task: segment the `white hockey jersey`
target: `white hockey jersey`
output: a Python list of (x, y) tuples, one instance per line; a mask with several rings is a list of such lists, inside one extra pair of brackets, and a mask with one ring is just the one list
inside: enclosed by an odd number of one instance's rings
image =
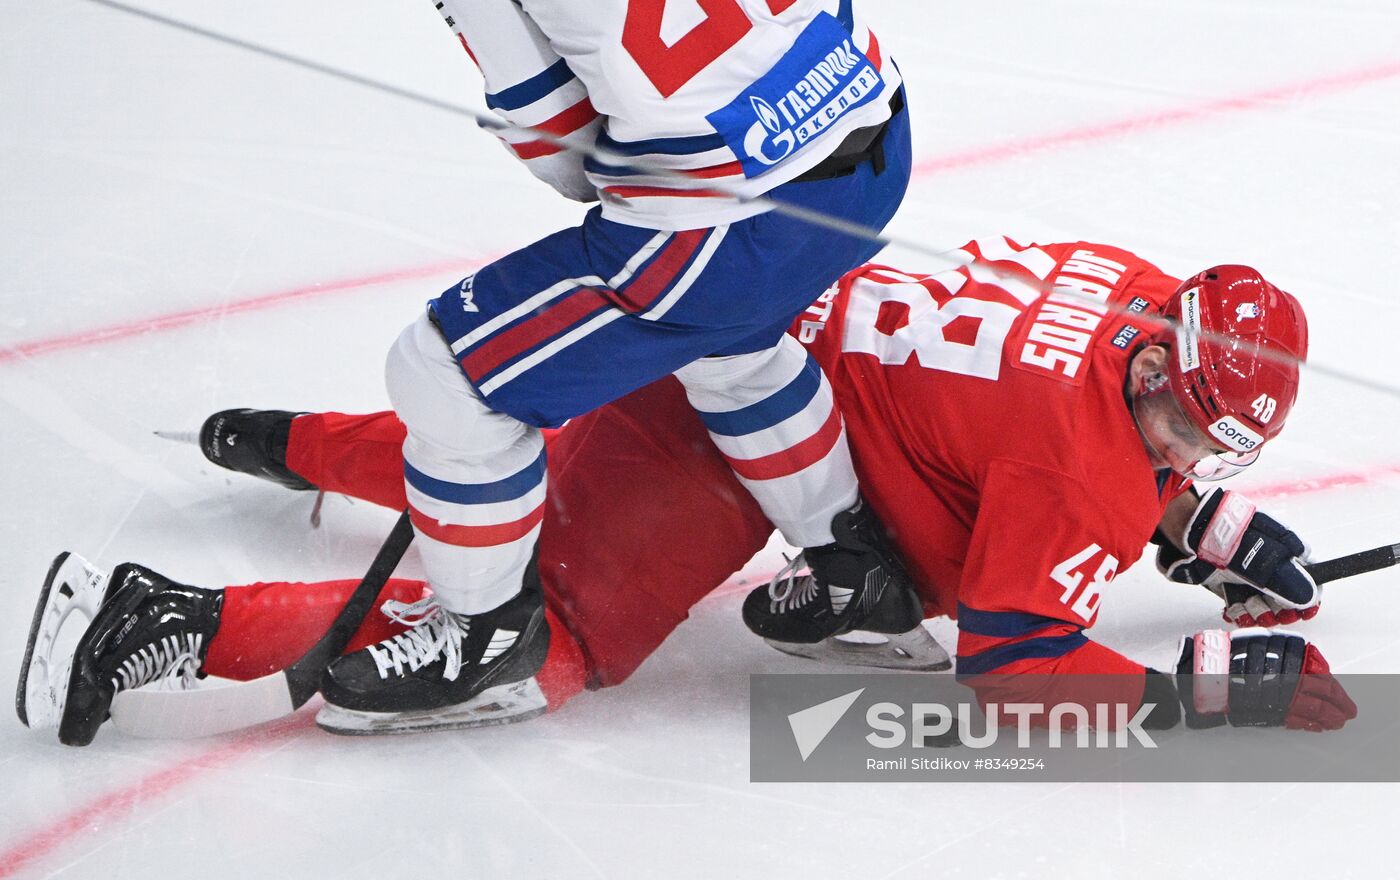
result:
[(606, 218), (627, 224), (669, 230), (706, 227), (734, 221), (763, 211), (705, 186), (715, 180), (746, 195), (758, 195), (794, 178), (827, 157), (852, 130), (881, 123), (889, 116), (888, 103), (900, 81), (895, 66), (882, 56), (876, 37), (854, 13), (851, 0), (441, 0), (435, 4), (484, 75), (487, 105), (511, 124), (535, 128), (658, 167), (687, 173), (694, 183), (583, 159), (525, 131), (507, 130), (500, 138), (536, 175), (570, 198), (586, 202), (601, 197)]

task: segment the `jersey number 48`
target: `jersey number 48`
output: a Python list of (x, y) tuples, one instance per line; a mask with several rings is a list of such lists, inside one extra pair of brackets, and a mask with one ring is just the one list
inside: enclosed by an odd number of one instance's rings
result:
[[(1087, 625), (1092, 622), (1101, 601), (1101, 591), (1116, 575), (1119, 562), (1113, 555), (1106, 553), (1098, 544), (1094, 543), (1053, 567), (1050, 578), (1065, 589), (1058, 600), (1084, 620)], [(1091, 577), (1086, 583), (1086, 574), (1092, 567), (1093, 560), (1100, 554), (1104, 555)]]

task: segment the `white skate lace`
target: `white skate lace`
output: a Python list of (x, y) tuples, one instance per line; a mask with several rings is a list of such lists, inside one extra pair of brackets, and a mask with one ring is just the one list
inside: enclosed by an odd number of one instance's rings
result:
[(785, 567), (776, 574), (768, 586), (768, 592), (773, 613), (783, 613), (788, 610), (803, 607), (817, 595), (818, 586), (814, 577), (809, 574), (798, 576), (798, 572), (807, 567), (803, 553), (799, 553), (794, 557), (789, 559)]
[(116, 691), (138, 688), (159, 679), (161, 688), (168, 690), (188, 690), (194, 687), (201, 664), (199, 657), (204, 637), (201, 633), (171, 634), (156, 642), (149, 643), (128, 656), (116, 671), (111, 681)]
[(441, 607), (431, 595), (411, 604), (392, 600), (386, 601), (380, 610), (388, 619), (410, 627), (406, 631), (367, 648), (377, 667), (381, 678), (388, 679), (390, 671), (402, 677), (405, 664), (411, 672), (433, 662), (440, 656), (445, 656), (444, 679), (456, 680), (462, 665), (461, 644), (470, 627), (470, 618), (452, 614)]

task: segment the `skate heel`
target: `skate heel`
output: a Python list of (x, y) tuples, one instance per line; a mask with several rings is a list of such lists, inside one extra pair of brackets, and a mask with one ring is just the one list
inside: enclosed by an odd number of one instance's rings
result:
[(198, 432), (198, 445), (208, 462), (224, 469), (257, 477), (290, 489), (304, 491), (314, 489), (312, 484), (286, 466), (287, 447), (292, 421), (302, 413), (274, 410), (258, 410), (245, 408), (217, 412), (207, 418)]
[(870, 613), (852, 624), (851, 628), (884, 634), (896, 634), (907, 633), (923, 621), (923, 610), (922, 603), (910, 582), (903, 578), (892, 578), (885, 584), (881, 595)]

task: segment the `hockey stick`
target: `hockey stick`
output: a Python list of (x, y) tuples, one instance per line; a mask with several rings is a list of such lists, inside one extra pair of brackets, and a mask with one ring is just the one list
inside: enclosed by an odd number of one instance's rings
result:
[(1400, 544), (1393, 544), (1379, 547), (1326, 561), (1304, 565), (1304, 568), (1317, 584), (1328, 582), (1390, 567), (1400, 563)]
[(304, 655), (284, 670), (253, 680), (225, 686), (184, 691), (136, 690), (117, 693), (110, 710), (114, 727), (129, 735), (152, 738), (191, 738), (229, 732), (274, 720), (294, 712), (317, 693), (324, 669), (340, 655), (373, 606), (375, 600), (415, 536), (407, 512), (402, 513), (366, 573), (321, 639)]

